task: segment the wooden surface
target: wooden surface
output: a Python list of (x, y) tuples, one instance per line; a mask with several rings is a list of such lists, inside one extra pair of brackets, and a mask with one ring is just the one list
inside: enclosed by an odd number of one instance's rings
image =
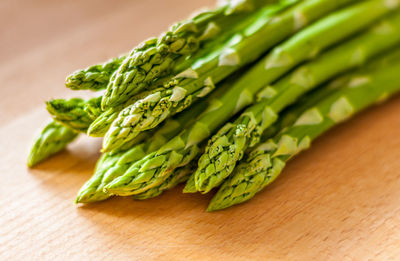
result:
[(27, 0), (1, 0), (0, 5), (0, 78), (1, 82), (0, 115), (0, 260), (112, 260), (363, 260), (397, 260), (400, 256), (400, 97), (365, 112), (354, 119), (331, 131), (314, 143), (311, 149), (293, 160), (278, 180), (250, 202), (225, 211), (209, 214), (204, 211), (211, 195), (182, 195), (180, 187), (152, 200), (137, 202), (127, 198), (116, 198), (102, 203), (78, 207), (72, 203), (80, 186), (90, 177), (100, 146), (99, 140), (82, 138), (67, 151), (56, 156), (31, 171), (24, 166), (28, 150), (35, 132), (48, 120), (42, 101), (53, 97), (72, 96), (73, 92), (63, 88), (63, 80), (67, 73), (128, 50), (141, 40), (161, 32), (172, 22), (184, 17), (191, 11), (213, 1), (157, 0), (120, 0), (116, 1), (98, 0), (73, 1)]

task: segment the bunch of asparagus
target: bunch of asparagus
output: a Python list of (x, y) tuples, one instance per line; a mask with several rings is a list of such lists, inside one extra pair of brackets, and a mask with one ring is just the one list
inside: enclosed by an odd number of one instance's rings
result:
[(310, 146), (312, 141), (327, 130), (365, 108), (390, 96), (400, 90), (400, 0), (280, 0), (243, 0), (239, 1), (226, 1), (222, 5), (175, 24), (159, 37), (147, 40), (127, 54), (73, 73), (66, 80), (66, 86), (73, 90), (92, 90), (97, 95), (90, 99), (56, 99), (47, 102), (47, 109), (54, 120), (44, 129), (35, 142), (28, 159), (28, 165), (33, 166), (64, 148), (83, 132), (90, 136), (103, 137), (102, 155), (95, 168), (93, 175), (79, 191), (76, 203), (89, 203), (104, 200), (112, 196), (131, 196), (135, 199), (142, 200), (154, 197), (182, 182), (186, 182), (184, 193), (207, 193), (215, 188), (219, 189), (209, 204), (208, 211), (219, 210), (248, 200), (277, 178), (290, 158)]

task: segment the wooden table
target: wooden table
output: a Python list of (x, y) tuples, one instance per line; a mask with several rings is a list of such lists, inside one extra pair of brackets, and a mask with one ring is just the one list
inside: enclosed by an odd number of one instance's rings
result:
[(44, 100), (54, 97), (73, 96), (73, 92), (63, 87), (63, 80), (67, 73), (124, 52), (142, 40), (159, 33), (174, 21), (184, 17), (196, 8), (214, 2), (210, 0), (195, 1), (175, 0), (96, 0), (75, 1), (25, 0), (1, 0), (0, 5), (0, 77), (1, 81), (0, 120), (0, 260), (98, 260), (283, 260), (394, 260), (400, 258), (400, 97), (367, 111), (317, 140), (311, 149), (293, 160), (275, 183), (248, 203), (227, 210), (209, 214), (204, 212), (211, 195), (183, 195), (179, 187), (157, 198), (142, 202), (134, 201), (130, 198), (115, 198), (102, 203), (85, 206), (75, 206), (73, 201), (78, 189), (91, 175), (100, 147), (100, 140), (82, 138), (67, 151), (56, 156), (32, 170), (26, 169), (25, 162), (35, 131), (45, 124), (48, 118), (43, 105)]

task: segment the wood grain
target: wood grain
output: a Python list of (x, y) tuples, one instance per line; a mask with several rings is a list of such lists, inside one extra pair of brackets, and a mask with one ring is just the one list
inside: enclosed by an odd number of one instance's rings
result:
[(25, 168), (26, 155), (34, 134), (48, 119), (42, 102), (50, 97), (70, 96), (74, 94), (63, 87), (63, 79), (69, 72), (126, 51), (140, 41), (164, 30), (170, 23), (184, 17), (195, 8), (212, 3), (212, 0), (192, 1), (176, 0), (60, 1), (38, 0), (2, 0), (0, 4), (0, 59), (1, 98), (0, 107), (0, 255), (1, 260), (98, 260), (358, 260), (398, 260), (400, 253), (400, 138), (400, 96), (365, 112), (354, 119), (334, 129), (316, 141), (311, 149), (291, 161), (280, 178), (271, 186), (248, 203), (223, 211), (211, 214), (204, 212), (211, 195), (184, 195), (181, 186), (157, 198), (142, 202), (124, 198), (115, 198), (102, 203), (79, 207), (73, 204), (74, 197), (81, 185), (89, 178), (98, 155), (100, 140), (83, 138), (67, 150), (32, 170)]

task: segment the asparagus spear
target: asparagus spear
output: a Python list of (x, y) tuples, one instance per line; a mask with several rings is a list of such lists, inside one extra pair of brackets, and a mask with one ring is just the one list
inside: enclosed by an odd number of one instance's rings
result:
[(26, 164), (30, 167), (32, 167), (37, 164), (60, 151), (63, 149), (78, 136), (78, 133), (56, 122), (52, 121), (41, 131), (40, 135), (36, 138), (32, 147)]
[(313, 107), (302, 114), (297, 120), (295, 124), (282, 133), (264, 143), (261, 144), (248, 155), (247, 159), (242, 162), (235, 170), (233, 174), (223, 184), (211, 201), (208, 207), (207, 211), (213, 211), (223, 209), (233, 205), (241, 203), (251, 199), (254, 195), (272, 182), (278, 177), (288, 160), (295, 155), (310, 146), (311, 141), (335, 125), (347, 119), (353, 115), (383, 98), (387, 98), (394, 93), (400, 91), (400, 79), (398, 76), (400, 69), (400, 48), (397, 52), (395, 60), (383, 67), (375, 71), (354, 75), (347, 84), (345, 88), (342, 88), (328, 97), (320, 101)]
[(65, 86), (73, 90), (91, 90), (96, 91), (101, 90), (106, 88), (109, 82), (111, 75), (119, 68), (123, 61), (126, 57), (126, 55), (122, 55), (122, 56), (111, 59), (103, 64), (99, 64), (93, 65), (85, 69), (79, 70), (76, 71), (67, 77), (65, 82)]
[[(88, 128), (93, 121), (93, 118), (97, 115), (92, 115), (91, 112), (96, 114), (100, 112), (100, 110), (95, 111), (93, 107), (98, 101), (99, 98), (93, 98), (86, 101), (80, 98), (73, 98), (68, 100), (62, 99), (54, 99), (46, 102), (48, 112), (50, 113), (54, 120), (63, 125), (76, 131), (81, 132), (86, 132)], [(91, 106), (91, 111), (89, 114), (87, 105)]]
[(217, 186), (233, 171), (237, 161), (241, 159), (245, 150), (259, 142), (260, 134), (277, 119), (277, 114), (283, 109), (292, 103), (299, 97), (319, 84), (344, 71), (360, 65), (366, 60), (400, 42), (400, 13), (397, 12), (384, 20), (377, 26), (347, 42), (323, 54), (318, 58), (297, 69), (291, 74), (277, 82), (274, 87), (268, 87), (260, 93), (261, 100), (247, 109), (232, 123), (228, 123), (217, 132), (211, 139), (204, 155), (199, 158), (199, 168), (195, 173), (196, 188), (200, 191), (205, 193)]
[(99, 115), (96, 118), (89, 127), (87, 133), (89, 136), (98, 137), (103, 137), (109, 129), (114, 120), (118, 117), (119, 114), (123, 109), (136, 101), (145, 97), (149, 94), (152, 88), (155, 89), (159, 86), (163, 84), (167, 79), (163, 78), (156, 81), (153, 86), (148, 88), (148, 90), (138, 94), (129, 99), (126, 103), (118, 106), (107, 109)]
[(221, 54), (219, 51), (199, 61), (183, 73), (187, 78), (175, 79), (176, 83), (172, 83), (170, 88), (155, 91), (147, 97), (129, 106), (122, 111), (106, 135), (102, 146), (105, 151), (112, 149), (135, 137), (138, 133), (156, 126), (169, 116), (186, 108), (199, 96), (203, 96), (212, 89), (213, 84), (219, 82), (245, 64), (253, 61), (272, 46), (281, 41), (309, 23), (352, 1), (352, 0), (331, 1), (325, 0), (309, 0), (300, 3), (279, 15), (276, 14), (283, 7), (279, 6), (270, 6), (254, 23), (235, 35), (226, 45)]
[[(259, 0), (252, 3), (250, 1), (242, 1), (241, 8), (233, 2), (213, 10), (203, 12), (188, 20), (180, 22), (172, 26), (169, 31), (165, 33), (158, 38), (154, 38), (147, 41), (141, 46), (135, 48), (123, 62), (117, 71), (113, 74), (111, 78), (102, 102), (103, 109), (119, 105), (143, 89), (152, 84), (153, 80), (157, 78), (166, 76), (171, 73), (178, 59), (184, 60), (199, 50), (201, 44), (217, 37), (218, 42), (223, 36), (223, 32), (229, 31), (233, 27), (244, 19), (248, 18), (259, 8), (271, 2), (277, 2), (269, 0)], [(250, 7), (251, 3), (254, 8), (243, 8)]]

